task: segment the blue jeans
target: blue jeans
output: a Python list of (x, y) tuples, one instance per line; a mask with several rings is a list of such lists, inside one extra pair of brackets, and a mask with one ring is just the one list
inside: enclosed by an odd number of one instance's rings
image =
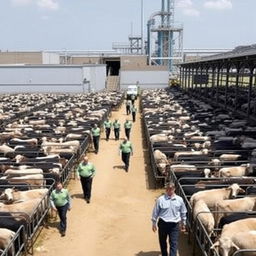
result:
[(177, 254), (178, 245), (179, 231), (179, 223), (167, 222), (166, 222), (161, 219), (159, 219), (158, 226), (158, 230), (159, 240), (161, 251), (162, 256), (168, 256), (167, 247), (167, 237), (169, 238), (170, 250), (169, 256), (176, 256)]
[(69, 206), (69, 203), (67, 203), (67, 204), (61, 207), (56, 207), (57, 209), (60, 220), (60, 230), (61, 232), (65, 232), (66, 231), (67, 223), (67, 219), (66, 217)]

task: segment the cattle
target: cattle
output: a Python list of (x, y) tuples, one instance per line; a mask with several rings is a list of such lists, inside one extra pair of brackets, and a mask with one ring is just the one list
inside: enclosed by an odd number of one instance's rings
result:
[(56, 147), (46, 146), (48, 147), (43, 147), (43, 150), (46, 155), (54, 155), (63, 153), (66, 154), (64, 153), (71, 154), (72, 157), (72, 155), (77, 153), (77, 148), (76, 148), (72, 146), (65, 148), (54, 148)]
[(19, 177), (16, 176), (14, 177), (9, 178), (8, 176), (1, 177), (0, 179), (6, 179), (11, 183), (26, 183), (32, 186), (39, 186), (41, 187), (45, 185), (45, 183), (44, 176), (41, 174), (32, 174), (30, 175), (26, 175)]
[(212, 234), (214, 229), (215, 223), (213, 215), (210, 210), (206, 204), (203, 200), (197, 200), (193, 208), (193, 217), (194, 219), (198, 218), (202, 223), (206, 229), (209, 236), (210, 235)]
[(160, 173), (165, 175), (166, 173), (166, 168), (169, 163), (168, 162), (166, 155), (159, 150), (155, 150), (153, 154), (154, 156), (155, 161), (159, 171), (160, 171)]
[[(245, 239), (240, 236), (239, 235), (239, 239), (236, 238), (238, 233), (239, 234), (242, 230), (243, 234), (244, 232), (248, 232), (255, 231), (256, 229), (256, 219), (254, 218), (247, 218), (249, 219), (245, 219), (233, 222), (224, 226), (220, 236), (216, 242), (212, 245), (211, 249), (216, 249), (223, 256), (229, 256), (231, 252), (232, 253), (234, 252), (233, 249), (237, 250), (241, 249), (234, 242), (240, 240), (240, 246), (245, 243), (247, 247), (244, 249), (254, 249), (256, 246), (255, 247), (255, 242), (251, 245), (250, 242), (251, 241), (247, 235), (246, 236), (249, 240), (245, 242)], [(255, 235), (255, 233), (253, 233), (253, 238)], [(252, 255), (250, 252), (250, 256)], [(234, 241), (233, 240), (234, 237)]]
[(253, 213), (247, 212), (245, 213), (232, 213), (229, 215), (221, 217), (221, 218), (218, 224), (218, 228), (222, 229), (224, 225), (229, 224), (236, 221), (249, 218), (256, 218), (256, 213), (252, 212)]
[(201, 135), (203, 134), (198, 130), (190, 132), (188, 132), (184, 133), (184, 137), (187, 139), (188, 139), (196, 135), (202, 136)]
[(0, 228), (0, 249), (4, 251), (6, 249), (10, 246), (10, 248), (8, 252), (8, 255), (15, 255), (15, 250), (14, 245), (9, 246), (11, 245), (10, 244), (15, 235), (15, 232), (12, 231), (8, 229), (4, 228)]
[(229, 199), (230, 198), (235, 198), (239, 193), (245, 193), (245, 192), (239, 185), (235, 183), (228, 187), (224, 188), (207, 190), (203, 191), (200, 191), (194, 194), (193, 195), (190, 199), (190, 202), (192, 206), (199, 200), (203, 200), (207, 205), (210, 208), (214, 208), (217, 202), (218, 202), (221, 200)]
[(0, 146), (0, 153), (4, 153), (2, 154), (7, 155), (9, 153), (13, 153), (15, 150), (12, 148), (8, 146), (4, 143), (4, 144)]
[(191, 157), (196, 156), (208, 155), (208, 151), (209, 153), (208, 149), (203, 149), (200, 151), (185, 151), (175, 152), (174, 156), (174, 160), (177, 161), (179, 157), (188, 156), (190, 157), (191, 155)]
[(78, 150), (80, 146), (80, 142), (77, 140), (72, 140), (74, 141), (69, 141), (56, 143), (52, 142), (43, 141), (41, 145), (43, 147), (51, 147), (56, 149), (61, 148), (63, 148), (71, 146), (75, 148), (77, 150)]
[(216, 214), (216, 222), (218, 223), (220, 218), (223, 216), (226, 216), (232, 213), (233, 212), (240, 212), (255, 211), (256, 209), (256, 197), (246, 197), (237, 199), (229, 200), (224, 200), (217, 202), (215, 206)]
[(150, 136), (150, 139), (151, 143), (159, 142), (163, 142), (172, 141), (172, 140), (174, 137), (172, 135), (168, 136), (165, 134), (157, 134)]
[(9, 177), (14, 176), (20, 176), (36, 174), (43, 174), (43, 170), (38, 168), (29, 168), (29, 166), (20, 166), (19, 169), (7, 169), (4, 173), (4, 175)]
[(7, 202), (5, 203), (12, 203), (16, 201), (18, 201), (25, 200), (23, 201), (34, 199), (42, 198), (48, 193), (48, 189), (34, 189), (27, 191), (18, 191), (12, 188), (8, 188), (4, 190), (4, 191), (0, 196), (0, 200), (3, 200)]
[(219, 155), (221, 156), (219, 157), (221, 161), (235, 161), (239, 159), (240, 157), (241, 159), (241, 155), (237, 154), (221, 154), (223, 155)]
[(217, 171), (218, 171), (220, 166), (221, 166), (221, 161), (219, 159), (215, 158), (214, 159), (210, 159), (212, 160), (208, 163), (208, 165), (213, 166), (214, 166), (214, 170)]
[(246, 176), (250, 175), (251, 171), (251, 166), (250, 164), (247, 164), (243, 165), (234, 167), (230, 167), (222, 168), (219, 170), (219, 177), (237, 177)]
[(36, 162), (41, 162), (54, 163), (59, 162), (60, 158), (60, 156), (56, 154), (57, 155), (51, 155), (42, 157), (30, 158), (26, 157), (22, 155), (16, 155), (15, 157), (16, 163), (29, 162), (29, 163), (31, 162), (35, 163)]
[(210, 137), (206, 136), (193, 136), (189, 138), (191, 139), (189, 140), (194, 141), (204, 141), (204, 147), (208, 147), (209, 148), (211, 146)]
[(38, 207), (40, 202), (41, 202), (41, 199), (33, 199), (22, 202), (20, 202), (13, 204), (5, 204), (0, 202), (0, 212), (16, 212), (20, 213), (20, 215), (25, 217), (26, 219), (28, 215), (29, 216), (33, 216), (32, 215), (37, 207)]
[(14, 138), (10, 140), (9, 143), (13, 145), (13, 144), (18, 145), (26, 145), (37, 146), (38, 144), (38, 140), (36, 138), (28, 139), (26, 139)]
[(74, 140), (79, 139), (83, 138), (83, 136), (85, 135), (81, 134), (70, 133), (66, 135), (65, 139), (68, 140), (70, 140), (73, 139), (71, 140), (76, 139)]
[(38, 125), (36, 126), (41, 125), (45, 125), (46, 124), (46, 120), (29, 120), (29, 124), (34, 125)]
[(178, 164), (174, 165), (174, 164), (170, 166), (171, 170), (174, 172), (192, 172), (197, 171), (197, 167), (194, 165), (182, 164)]

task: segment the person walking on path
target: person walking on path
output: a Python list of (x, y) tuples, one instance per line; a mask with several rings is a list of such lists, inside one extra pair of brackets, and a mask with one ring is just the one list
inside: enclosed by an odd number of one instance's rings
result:
[(126, 139), (123, 139), (125, 140), (121, 143), (119, 148), (123, 163), (125, 164), (125, 168), (126, 172), (128, 172), (129, 166), (129, 160), (131, 155), (133, 155), (133, 150), (132, 143)]
[(166, 188), (166, 193), (157, 199), (153, 210), (152, 217), (152, 228), (153, 232), (157, 232), (157, 225), (158, 227), (158, 232), (159, 240), (161, 251), (161, 256), (168, 256), (167, 249), (167, 237), (169, 237), (170, 249), (169, 256), (176, 256), (177, 254), (179, 231), (185, 232), (186, 228), (186, 216), (187, 210), (183, 200), (181, 197), (175, 194), (175, 187), (174, 183), (169, 183)]
[(131, 96), (131, 100), (133, 106), (134, 105), (136, 97), (133, 93)]
[(132, 124), (127, 118), (124, 124), (125, 134), (128, 140), (130, 139), (130, 133), (132, 125)]
[(131, 112), (131, 102), (132, 101), (128, 100), (126, 102), (126, 113), (128, 116)]
[(96, 171), (94, 165), (88, 161), (88, 157), (86, 156), (84, 156), (83, 160), (78, 166), (77, 170), (76, 171), (78, 180), (79, 178), (80, 180), (83, 192), (84, 198), (88, 204), (89, 202), (90, 204), (92, 186), (92, 182)]
[(92, 133), (93, 142), (96, 155), (97, 154), (99, 150), (99, 146), (100, 134), (100, 128), (96, 125), (98, 124), (94, 124), (93, 128), (91, 130), (91, 135)]
[(120, 134), (120, 127), (121, 125), (119, 121), (117, 120), (119, 119), (115, 119), (114, 123), (113, 121), (113, 126), (114, 130), (115, 140), (119, 140)]
[(136, 109), (135, 105), (132, 105), (131, 110), (132, 118), (134, 123), (136, 121), (136, 117), (137, 107)]
[(65, 236), (67, 225), (67, 217), (66, 217), (68, 209), (69, 210), (71, 210), (71, 198), (67, 189), (64, 189), (62, 184), (61, 182), (57, 182), (56, 185), (56, 187), (52, 192), (50, 196), (50, 202), (51, 208), (55, 211), (57, 211), (60, 219), (60, 226), (59, 231), (60, 229), (61, 236)]
[(106, 119), (108, 120), (104, 121), (104, 125), (106, 136), (106, 140), (108, 141), (109, 140), (112, 124), (112, 123), (108, 118)]

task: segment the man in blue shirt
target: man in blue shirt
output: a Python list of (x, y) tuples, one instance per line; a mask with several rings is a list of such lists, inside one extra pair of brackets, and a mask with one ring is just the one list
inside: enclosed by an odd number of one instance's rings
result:
[(186, 229), (186, 216), (187, 210), (183, 200), (181, 197), (175, 194), (175, 187), (174, 183), (169, 183), (166, 189), (166, 193), (158, 198), (154, 207), (152, 217), (152, 228), (153, 232), (157, 232), (157, 225), (158, 229), (159, 240), (161, 251), (162, 256), (168, 256), (167, 249), (167, 237), (169, 237), (170, 249), (169, 256), (177, 256), (178, 243), (179, 231), (180, 229), (183, 233)]

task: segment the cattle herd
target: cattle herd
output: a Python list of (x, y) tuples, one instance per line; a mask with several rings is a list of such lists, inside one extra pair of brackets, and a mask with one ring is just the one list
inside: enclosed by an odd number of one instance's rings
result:
[(100, 92), (102, 93), (69, 95), (61, 94), (27, 94), (1, 95), (0, 116), (1, 127), (0, 132), (0, 256), (15, 256), (25, 252), (33, 253), (33, 244), (35, 240), (49, 209), (49, 195), (56, 181), (66, 182), (70, 177), (73, 169), (81, 156), (88, 148), (90, 140), (90, 131), (94, 123), (101, 125), (110, 113), (113, 108), (118, 108), (122, 101), (124, 94), (113, 92)]
[(176, 88), (170, 89), (146, 90), (142, 92), (141, 107), (144, 119), (145, 133), (149, 149), (152, 168), (156, 179), (163, 182), (173, 181), (176, 185), (176, 191), (184, 200), (188, 210), (188, 221), (189, 241), (194, 243), (194, 256), (199, 247), (201, 255), (230, 256), (228, 255), (239, 256), (243, 255), (250, 256), (256, 255), (256, 175), (255, 171), (256, 145), (256, 125), (240, 118), (235, 114), (210, 105), (205, 102), (191, 97)]

